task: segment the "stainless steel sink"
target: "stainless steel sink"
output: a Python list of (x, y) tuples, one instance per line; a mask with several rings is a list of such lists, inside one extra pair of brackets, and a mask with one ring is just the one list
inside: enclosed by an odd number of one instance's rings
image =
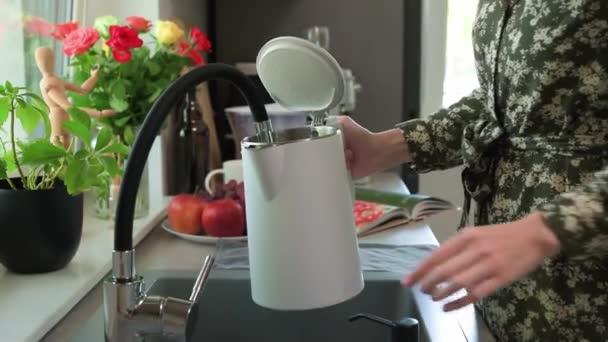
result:
[[(249, 276), (249, 271), (213, 270), (198, 302), (198, 313), (194, 319), (192, 341), (228, 341), (232, 342), (247, 341), (288, 341), (295, 342), (322, 341), (377, 342), (390, 341), (391, 335), (390, 328), (363, 320), (349, 323), (348, 318), (354, 314), (367, 313), (393, 320), (397, 320), (407, 317), (416, 318), (420, 323), (420, 341), (427, 341), (428, 337), (410, 291), (400, 285), (400, 276), (394, 273), (384, 272), (364, 272), (365, 289), (359, 296), (347, 302), (328, 308), (295, 312), (284, 312), (269, 310), (256, 305), (251, 298)], [(187, 298), (191, 291), (195, 273), (173, 272), (144, 273), (148, 282), (155, 279), (150, 288), (149, 294)], [(100, 309), (73, 341), (103, 341), (103, 314)], [(149, 336), (144, 341), (172, 341), (164, 337)]]

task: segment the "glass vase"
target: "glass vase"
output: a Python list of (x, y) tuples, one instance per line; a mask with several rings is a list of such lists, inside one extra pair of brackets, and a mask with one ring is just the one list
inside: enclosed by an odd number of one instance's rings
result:
[[(98, 218), (107, 220), (115, 218), (119, 192), (120, 183), (117, 188), (107, 192), (108, 196), (101, 197), (95, 192), (95, 204), (93, 207), (93, 215)], [(139, 219), (145, 217), (149, 214), (149, 185), (148, 164), (146, 163), (144, 167), (137, 194), (134, 211), (134, 219)]]

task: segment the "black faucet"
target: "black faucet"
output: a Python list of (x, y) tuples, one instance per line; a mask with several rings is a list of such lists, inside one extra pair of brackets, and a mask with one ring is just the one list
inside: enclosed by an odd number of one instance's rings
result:
[(135, 201), (141, 176), (152, 145), (166, 117), (176, 103), (192, 88), (201, 83), (213, 80), (227, 80), (238, 88), (249, 104), (255, 121), (256, 133), (264, 141), (272, 141), (272, 127), (257, 88), (243, 73), (231, 66), (223, 64), (209, 64), (194, 69), (176, 80), (160, 95), (149, 112), (136, 138), (128, 159), (119, 194), (115, 223), (115, 231), (112, 274), (104, 283), (104, 305), (105, 337), (106, 341), (131, 341), (134, 336), (144, 336), (148, 334), (164, 334), (186, 339), (192, 329), (188, 325), (195, 313), (194, 303), (209, 274), (214, 259), (207, 258), (197, 278), (189, 300), (167, 297), (149, 296), (145, 292), (143, 280), (135, 271), (134, 251), (132, 237)]

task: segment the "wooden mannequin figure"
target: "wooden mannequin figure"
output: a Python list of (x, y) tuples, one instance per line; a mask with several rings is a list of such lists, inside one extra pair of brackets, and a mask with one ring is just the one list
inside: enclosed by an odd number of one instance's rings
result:
[[(66, 95), (66, 91), (70, 91), (81, 94), (85, 94), (93, 89), (97, 80), (98, 68), (93, 70), (90, 77), (80, 86), (63, 80), (56, 76), (54, 70), (55, 60), (53, 51), (48, 47), (38, 47), (35, 52), (35, 61), (42, 75), (40, 83), (40, 88), (43, 100), (49, 108), (49, 113), (51, 125), (51, 142), (54, 144), (63, 144), (64, 148), (68, 148), (70, 143), (70, 134), (64, 130), (62, 126), (63, 121), (69, 119), (67, 111), (72, 105), (69, 101)], [(115, 111), (108, 109), (102, 111), (89, 108), (80, 108), (91, 117), (96, 118), (102, 118), (114, 115)]]

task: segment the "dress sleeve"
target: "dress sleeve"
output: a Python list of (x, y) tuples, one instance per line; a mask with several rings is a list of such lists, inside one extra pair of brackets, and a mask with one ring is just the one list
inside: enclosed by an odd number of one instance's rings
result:
[(562, 194), (554, 201), (541, 207), (540, 209), (549, 227), (557, 236), (561, 243), (561, 251), (567, 257), (575, 259), (586, 259), (590, 257), (603, 257), (608, 256), (608, 167), (596, 174), (592, 182), (586, 184), (577, 191)]
[(481, 116), (487, 114), (485, 94), (482, 88), (478, 88), (469, 95), (447, 108), (442, 109), (426, 118), (409, 120), (398, 125), (404, 135), (414, 162), (412, 166), (419, 172), (426, 172), (451, 168), (462, 164), (461, 146), (464, 129), (467, 124), (477, 119)]

